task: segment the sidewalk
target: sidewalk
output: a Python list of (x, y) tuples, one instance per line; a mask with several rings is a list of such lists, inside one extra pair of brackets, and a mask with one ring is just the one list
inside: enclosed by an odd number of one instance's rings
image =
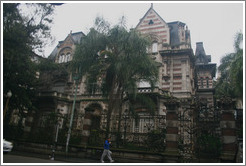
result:
[[(59, 155), (55, 155), (55, 156), (54, 160), (59, 161), (71, 163), (100, 163), (100, 160), (91, 159), (87, 158), (80, 158), (68, 157), (64, 157)], [(13, 152), (9, 152), (12, 154), (21, 156), (34, 157), (44, 159), (50, 159), (52, 162), (49, 155), (33, 153), (28, 152), (12, 151)]]
[[(70, 163), (101, 163), (100, 160), (100, 159), (85, 158), (81, 158), (75, 157), (65, 156), (57, 155), (55, 154), (54, 160), (56, 161), (60, 161)], [(17, 150), (13, 151), (12, 150), (11, 154), (22, 156), (33, 157), (44, 159), (50, 159), (50, 156), (48, 155), (35, 153), (27, 152), (15, 151)], [(132, 160), (121, 158), (122, 159), (117, 158), (113, 158), (115, 162), (113, 163), (146, 163), (146, 161)], [(105, 163), (109, 163), (109, 162), (106, 156), (105, 159)]]

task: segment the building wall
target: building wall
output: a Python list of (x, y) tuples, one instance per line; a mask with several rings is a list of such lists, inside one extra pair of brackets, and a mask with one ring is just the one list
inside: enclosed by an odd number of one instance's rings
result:
[[(149, 56), (151, 56), (154, 60), (160, 64), (159, 71), (159, 76), (158, 87), (154, 90), (158, 95), (155, 96), (157, 105), (155, 115), (151, 117), (147, 110), (138, 111), (139, 119), (137, 122), (133, 117), (127, 116), (121, 120), (121, 132), (145, 134), (150, 131), (159, 129), (160, 127), (165, 128), (166, 124), (167, 108), (165, 104), (166, 99), (164, 96), (168, 95), (171, 96), (176, 97), (180, 100), (184, 100), (187, 102), (182, 102), (177, 113), (177, 117), (182, 115), (190, 118), (190, 120), (182, 123), (176, 119), (175, 122), (175, 127), (177, 127), (175, 138), (182, 137), (187, 145), (191, 143), (191, 136), (184, 127), (190, 128), (193, 124), (192, 118), (187, 114), (192, 110), (188, 99), (192, 98), (195, 94), (195, 73), (194, 55), (190, 43), (190, 34), (188, 28), (184, 23), (178, 22), (166, 23), (158, 14), (155, 10), (151, 7), (140, 21), (136, 28), (141, 34), (151, 37), (152, 44), (148, 49)], [(99, 91), (96, 96), (87, 93), (85, 84), (86, 80), (86, 76), (84, 76), (78, 85), (76, 107), (76, 118), (74, 119), (75, 129), (81, 133), (85, 139), (83, 140), (88, 140), (93, 121), (92, 122), (93, 116), (100, 116), (100, 127), (103, 131), (106, 129), (107, 109), (107, 100), (101, 96)], [(70, 115), (75, 92), (75, 83), (70, 72), (67, 78), (68, 79), (63, 86), (64, 89), (63, 93), (67, 95), (66, 101), (62, 98), (57, 98), (56, 110), (64, 110), (63, 114)], [(73, 58), (76, 43), (74, 41), (72, 37), (75, 34), (69, 34), (67, 38), (56, 47), (55, 55), (54, 59), (56, 63), (65, 63)], [(112, 114), (111, 131), (117, 131), (118, 121), (118, 114), (114, 113)], [(209, 87), (211, 87), (211, 77), (207, 71), (203, 71), (199, 73), (198, 77), (209, 77)], [(151, 93), (149, 87), (139, 87), (139, 93)], [(61, 55), (67, 55), (70, 54), (70, 59), (66, 61), (60, 59)], [(96, 104), (100, 107), (94, 108), (93, 106), (92, 112), (88, 112), (85, 110), (94, 104)], [(137, 138), (132, 135), (127, 134), (127, 139), (133, 141)], [(210, 100), (212, 94), (210, 93), (205, 94), (201, 94)], [(125, 104), (122, 110), (127, 110), (129, 105)], [(200, 79), (197, 86), (200, 87)]]
[(151, 8), (149, 10), (141, 20), (139, 24), (137, 25), (136, 29), (142, 33), (143, 34), (149, 35), (153, 38), (154, 38), (153, 42), (157, 42), (159, 44), (164, 44), (162, 43), (169, 44), (170, 42), (170, 37), (169, 28), (165, 21)]

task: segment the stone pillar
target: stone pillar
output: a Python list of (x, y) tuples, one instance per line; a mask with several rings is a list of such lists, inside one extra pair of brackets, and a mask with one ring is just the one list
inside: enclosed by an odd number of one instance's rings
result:
[(220, 123), (221, 133), (222, 146), (221, 159), (225, 161), (233, 161), (235, 158), (237, 147), (236, 133), (236, 129), (234, 113), (234, 108), (233, 110), (234, 103), (230, 98), (226, 97), (225, 97), (221, 99), (220, 99), (219, 103), (221, 110), (221, 119)]
[(91, 124), (92, 114), (90, 113), (86, 113), (84, 117), (83, 125), (82, 136), (82, 140), (81, 144), (83, 145), (87, 145), (89, 136), (90, 136), (90, 132)]
[(25, 122), (24, 131), (24, 135), (23, 136), (24, 138), (28, 138), (30, 135), (32, 129), (33, 123), (33, 119), (34, 119), (32, 111), (27, 115)]
[(179, 103), (177, 99), (171, 98), (172, 99), (167, 99), (166, 103), (165, 101), (164, 103), (166, 107), (167, 111), (166, 118), (166, 125), (167, 123), (166, 132), (166, 148), (165, 152), (166, 158), (168, 161), (169, 162), (178, 162), (179, 155), (178, 144), (178, 126), (179, 128), (178, 113)]

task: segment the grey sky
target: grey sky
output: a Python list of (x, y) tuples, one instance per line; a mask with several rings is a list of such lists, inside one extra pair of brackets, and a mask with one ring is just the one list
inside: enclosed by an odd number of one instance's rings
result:
[[(219, 65), (220, 58), (226, 54), (234, 51), (233, 47), (234, 37), (236, 33), (240, 31), (244, 32), (244, 5), (242, 1), (240, 2), (233, 1), (229, 2), (228, 1), (215, 3), (209, 2), (202, 3), (194, 2), (162, 2), (158, 2), (153, 1), (154, 9), (166, 22), (180, 21), (186, 24), (190, 30), (191, 36), (192, 47), (195, 53), (195, 42), (203, 42), (206, 54), (212, 56), (212, 63), (216, 63)], [(56, 40), (51, 46), (46, 48), (45, 55), (47, 57), (60, 40), (64, 40), (70, 31), (75, 32), (81, 31), (86, 34), (89, 32), (90, 27), (92, 27), (96, 16), (102, 16), (113, 25), (117, 24), (120, 17), (125, 16), (127, 23), (127, 28), (135, 28), (139, 21), (145, 14), (151, 6), (151, 1), (137, 1), (133, 2), (129, 1), (123, 2), (116, 1), (102, 2), (80, 2), (76, 1), (71, 3), (69, 0), (68, 4), (56, 7), (55, 11), (54, 22), (52, 29), (52, 33)]]

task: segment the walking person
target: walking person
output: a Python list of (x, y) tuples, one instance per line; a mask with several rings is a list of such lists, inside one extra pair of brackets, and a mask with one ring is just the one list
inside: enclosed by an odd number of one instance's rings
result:
[(111, 163), (115, 161), (113, 160), (112, 160), (111, 156), (112, 152), (110, 150), (111, 139), (109, 138), (108, 137), (105, 141), (104, 146), (104, 150), (102, 154), (100, 162), (101, 161), (103, 164), (104, 162), (104, 158), (107, 154), (107, 156), (109, 159)]

